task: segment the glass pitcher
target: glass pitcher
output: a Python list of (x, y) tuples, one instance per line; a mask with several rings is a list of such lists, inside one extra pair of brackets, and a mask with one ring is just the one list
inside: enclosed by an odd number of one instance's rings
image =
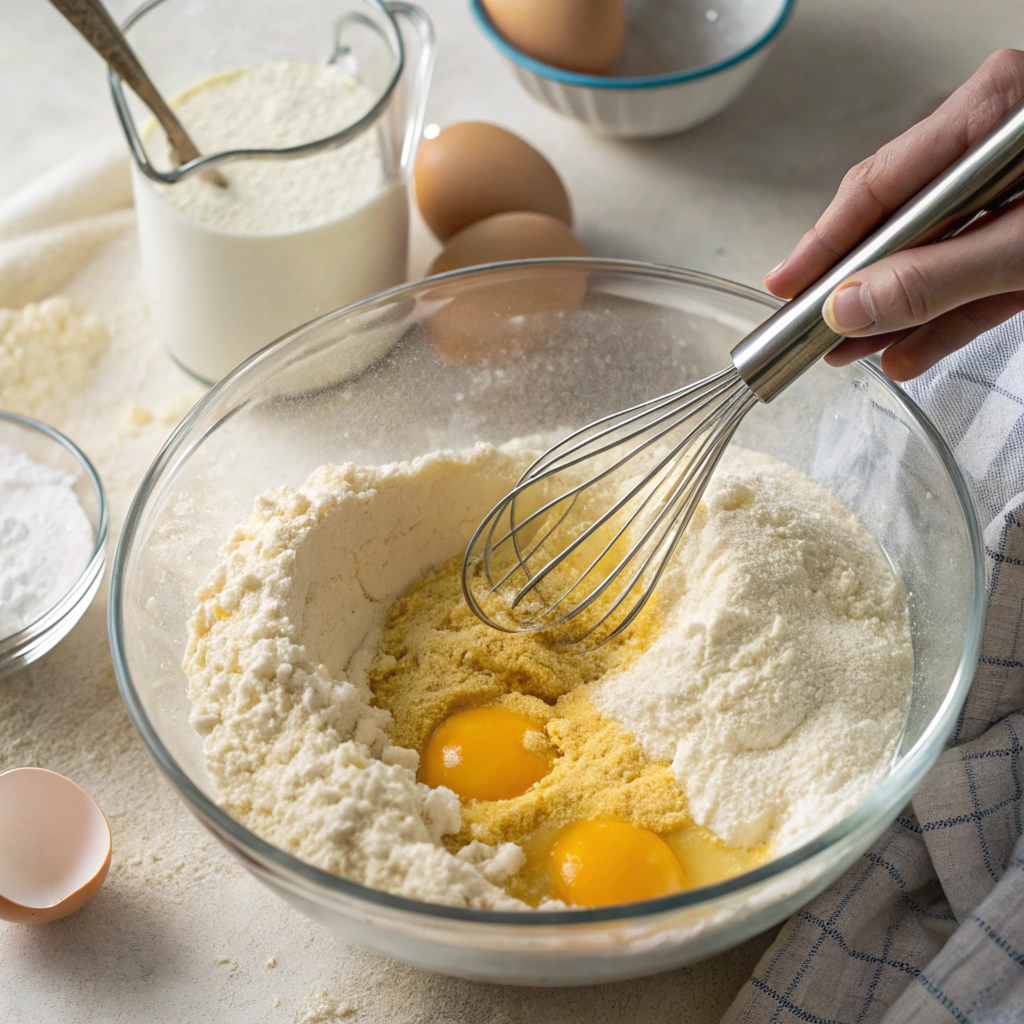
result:
[[(126, 36), (162, 94), (169, 99), (217, 75), (265, 63), (291, 60), (334, 63), (359, 80), (374, 95), (373, 105), (360, 119), (327, 137), (305, 139), (289, 148), (224, 150), (173, 168), (159, 167), (147, 146), (152, 117), (147, 107), (111, 72), (112, 98), (130, 149), (143, 278), (156, 335), (183, 368), (205, 382), (213, 382), (280, 335), (326, 312), (405, 280), (408, 242), (408, 179), (420, 135), (434, 52), (433, 30), (427, 15), (414, 4), (384, 0), (148, 0), (124, 22)], [(171, 199), (171, 189), (208, 168), (244, 160), (298, 161), (350, 143), (373, 132), (383, 166), (381, 187), (364, 205), (344, 216), (296, 229), (262, 232), (225, 230), (186, 214)]]

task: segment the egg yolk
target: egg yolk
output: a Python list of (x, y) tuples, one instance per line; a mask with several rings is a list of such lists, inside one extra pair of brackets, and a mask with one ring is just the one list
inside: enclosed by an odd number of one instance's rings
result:
[(500, 706), (486, 706), (457, 711), (443, 720), (429, 738), (422, 750), (418, 779), (431, 787), (446, 786), (461, 797), (491, 801), (507, 799), (521, 795), (550, 771), (554, 758), (553, 752), (527, 745), (527, 732), (541, 732), (543, 727), (526, 715), (510, 711)]
[(682, 891), (686, 881), (683, 870), (667, 844), (652, 832), (621, 821), (580, 821), (564, 831), (552, 847), (550, 866), (557, 896), (567, 903), (579, 906), (592, 907), (646, 900)]

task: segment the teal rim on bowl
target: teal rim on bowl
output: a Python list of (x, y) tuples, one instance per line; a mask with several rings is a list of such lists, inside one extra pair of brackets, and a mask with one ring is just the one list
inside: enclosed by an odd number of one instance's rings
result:
[(674, 72), (645, 76), (617, 76), (585, 74), (557, 67), (528, 56), (505, 39), (493, 24), (483, 6), (482, 0), (470, 0), (471, 9), (484, 34), (502, 55), (518, 66), (542, 78), (570, 86), (610, 90), (625, 89), (635, 90), (670, 86), (710, 76), (741, 63), (771, 43), (781, 31), (793, 13), (797, 0), (785, 0), (776, 18), (766, 31), (754, 41), (728, 57), (706, 64)]

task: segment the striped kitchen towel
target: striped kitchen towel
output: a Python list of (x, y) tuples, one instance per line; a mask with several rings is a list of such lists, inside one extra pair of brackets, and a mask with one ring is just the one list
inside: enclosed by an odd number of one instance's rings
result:
[(1024, 781), (1021, 762), (1024, 737), (1024, 315), (1019, 315), (948, 358), (905, 388), (930, 416), (952, 449), (974, 496), (984, 530), (989, 604), (975, 679), (950, 743), (903, 815), (847, 873), (786, 923), (725, 1016), (723, 1024), (925, 1024), (952, 1021), (968, 1024), (1024, 1024)]

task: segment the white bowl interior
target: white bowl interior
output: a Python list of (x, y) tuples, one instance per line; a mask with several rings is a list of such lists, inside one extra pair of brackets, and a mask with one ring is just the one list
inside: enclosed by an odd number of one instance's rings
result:
[(621, 53), (610, 73), (612, 77), (626, 77), (669, 74), (727, 60), (756, 43), (768, 33), (786, 6), (786, 0), (704, 0), (700, 3), (670, 2), (663, 0), (626, 0), (627, 30)]

